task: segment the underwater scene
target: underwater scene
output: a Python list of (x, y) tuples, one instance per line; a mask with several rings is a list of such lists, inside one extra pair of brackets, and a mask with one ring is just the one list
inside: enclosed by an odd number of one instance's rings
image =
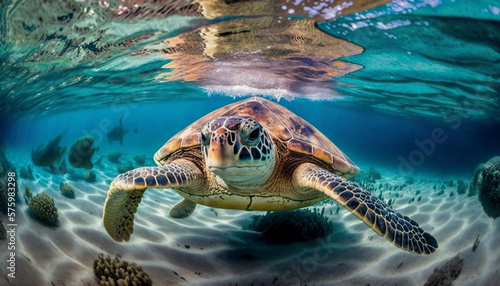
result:
[(0, 13), (0, 285), (359, 285), (363, 286), (408, 285), (500, 285), (500, 2), (489, 0), (119, 0), (1, 0)]

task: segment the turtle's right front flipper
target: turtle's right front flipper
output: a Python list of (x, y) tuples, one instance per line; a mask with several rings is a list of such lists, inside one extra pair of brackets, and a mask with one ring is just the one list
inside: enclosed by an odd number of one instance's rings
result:
[(135, 169), (119, 175), (111, 182), (104, 207), (103, 216), (103, 220), (104, 226), (109, 235), (115, 240), (120, 242), (124, 240), (128, 241), (133, 232), (134, 216), (144, 193), (147, 188), (195, 187), (203, 183), (203, 174), (195, 164), (187, 160), (177, 160), (165, 166), (151, 167), (144, 167)]
[(293, 183), (296, 188), (313, 189), (322, 192), (336, 201), (355, 215), (378, 234), (384, 237), (398, 247), (407, 251), (419, 254), (431, 254), (438, 248), (438, 244), (436, 240), (433, 236), (426, 232), (413, 220), (394, 211), (384, 202), (358, 185), (351, 182), (337, 175), (310, 163), (304, 163), (295, 170), (293, 176)]

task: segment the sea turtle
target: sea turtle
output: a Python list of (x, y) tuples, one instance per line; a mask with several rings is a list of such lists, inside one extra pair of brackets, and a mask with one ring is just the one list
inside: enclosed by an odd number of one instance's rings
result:
[(103, 223), (109, 235), (116, 241), (128, 241), (133, 231), (134, 216), (146, 188), (171, 188), (185, 198), (170, 209), (170, 215), (175, 218), (188, 217), (198, 204), (219, 208), (262, 211), (296, 209), (312, 205), (328, 198), (332, 198), (354, 214), (377, 233), (404, 250), (420, 254), (431, 254), (439, 247), (435, 238), (418, 226), (416, 222), (394, 211), (385, 203), (358, 185), (347, 180), (359, 172), (359, 168), (323, 134), (303, 119), (276, 103), (262, 98), (255, 97), (221, 107), (196, 121), (178, 133), (156, 152), (154, 159), (158, 166), (138, 168), (119, 175), (111, 182), (103, 213)]

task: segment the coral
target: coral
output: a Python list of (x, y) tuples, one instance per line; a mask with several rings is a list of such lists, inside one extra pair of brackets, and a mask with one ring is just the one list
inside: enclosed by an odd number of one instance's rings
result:
[(453, 281), (457, 279), (461, 272), (464, 264), (463, 260), (457, 255), (446, 263), (446, 264), (439, 268), (435, 268), (433, 274), (429, 277), (424, 286), (448, 286), (452, 285)]
[(20, 170), (19, 174), (21, 178), (30, 180), (34, 180), (34, 176), (30, 167), (29, 165), (27, 168), (23, 167), (20, 168)]
[(75, 197), (74, 193), (74, 189), (70, 186), (67, 184), (63, 182), (60, 186), (60, 189), (63, 195), (69, 198), (73, 198)]
[(32, 198), (32, 192), (30, 187), (28, 186), (30, 185), (26, 185), (25, 188), (25, 192), (23, 196), (25, 201), (28, 206)]
[(117, 164), (119, 163), (119, 159), (121, 155), (121, 153), (117, 152), (109, 154), (108, 155), (108, 160), (113, 163)]
[(94, 273), (97, 278), (100, 279), (100, 285), (134, 285), (138, 286), (145, 285), (153, 285), (152, 281), (148, 275), (141, 267), (134, 263), (131, 263), (125, 260), (122, 260), (120, 255), (117, 255), (113, 260), (108, 254), (105, 258), (104, 254), (100, 253), (93, 263)]
[(128, 171), (133, 169), (134, 168), (132, 164), (129, 161), (128, 164), (123, 164), (118, 167), (118, 172), (120, 173), (124, 173)]
[(462, 180), (458, 180), (457, 185), (457, 193), (460, 194), (465, 194), (468, 188), (468, 184), (466, 183)]
[(94, 154), (98, 149), (96, 148), (91, 148), (95, 140), (92, 136), (84, 136), (79, 138), (75, 141), (71, 147), (68, 157), (68, 161), (73, 167), (78, 168), (92, 169), (93, 167), (91, 160)]
[(252, 230), (261, 232), (267, 241), (276, 242), (288, 242), (305, 241), (328, 235), (332, 231), (333, 227), (332, 223), (328, 221), (328, 217), (324, 216), (324, 208), (321, 212), (316, 209), (312, 211), (308, 209), (302, 209), (302, 210), (267, 212), (266, 215), (252, 216), (253, 220), (249, 227)]
[(57, 225), (58, 221), (58, 212), (53, 199), (48, 195), (44, 193), (40, 193), (32, 198), (30, 201), (29, 206), (30, 211), (41, 221), (50, 225)]
[(479, 199), (482, 205), (484, 212), (489, 216), (493, 218), (497, 218), (500, 214), (500, 156), (496, 156), (485, 163), (479, 173), (475, 179), (471, 184), (471, 186), (473, 185), (479, 194)]
[(88, 182), (95, 182), (96, 180), (96, 173), (93, 171), (89, 171), (84, 174), (83, 179)]

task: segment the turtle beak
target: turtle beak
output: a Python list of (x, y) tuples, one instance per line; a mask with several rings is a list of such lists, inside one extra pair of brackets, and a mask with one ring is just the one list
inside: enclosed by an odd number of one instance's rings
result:
[(230, 167), (237, 165), (237, 162), (235, 162), (235, 156), (233, 152), (234, 145), (230, 146), (226, 137), (216, 133), (222, 133), (222, 128), (212, 133), (212, 140), (210, 140), (210, 145), (206, 146), (207, 150), (206, 164), (209, 169), (222, 169)]

